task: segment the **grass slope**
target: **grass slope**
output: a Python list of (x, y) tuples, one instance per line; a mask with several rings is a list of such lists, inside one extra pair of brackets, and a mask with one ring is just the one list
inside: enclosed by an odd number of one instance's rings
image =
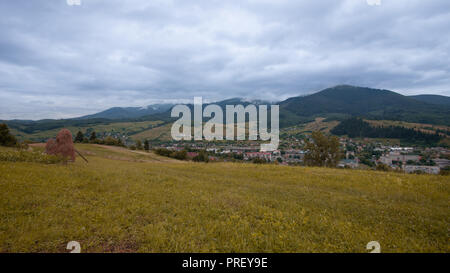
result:
[(224, 163), (211, 164), (162, 162), (157, 155), (147, 155), (155, 160), (125, 160), (119, 156), (140, 159), (141, 155), (122, 150), (112, 151), (103, 146), (77, 145), (89, 160), (89, 165), (79, 159), (75, 164), (59, 165), (0, 162), (0, 252), (66, 252), (66, 243), (75, 239), (81, 243), (82, 252), (342, 252), (366, 252), (365, 246), (370, 240), (380, 241), (382, 252), (450, 252), (448, 241), (450, 188), (447, 177), (364, 171)]
[(171, 133), (172, 122), (164, 125), (149, 129), (133, 135), (130, 137), (135, 140), (142, 140), (146, 139), (154, 141), (156, 140), (163, 141), (168, 141), (172, 140)]

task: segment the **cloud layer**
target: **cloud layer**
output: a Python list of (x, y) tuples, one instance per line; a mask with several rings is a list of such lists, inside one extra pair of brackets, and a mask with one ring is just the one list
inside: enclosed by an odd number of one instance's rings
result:
[(313, 92), (336, 84), (349, 84), (389, 89), (405, 94), (432, 93), (450, 95), (450, 0), (382, 0), (381, 5), (368, 5), (366, 0), (321, 0), (317, 1), (257, 0), (220, 1), (210, 0), (126, 0), (82, 0), (81, 5), (69, 6), (64, 0), (0, 1), (0, 119), (28, 119), (72, 117), (95, 112), (114, 106), (141, 106), (156, 102), (184, 100), (200, 95), (209, 100), (242, 97), (276, 100)]

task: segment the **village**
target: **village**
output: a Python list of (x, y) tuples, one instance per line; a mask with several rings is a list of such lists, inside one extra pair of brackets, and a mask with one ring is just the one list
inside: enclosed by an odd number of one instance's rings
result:
[[(361, 169), (370, 169), (400, 171), (408, 173), (417, 173), (438, 174), (443, 170), (448, 170), (450, 167), (450, 150), (443, 147), (404, 146), (397, 144), (387, 144), (380, 141), (376, 141), (368, 139), (353, 139), (346, 137), (340, 137), (339, 141), (341, 153), (341, 158), (337, 166), (338, 168)], [(304, 165), (304, 157), (307, 152), (305, 149), (305, 139), (289, 139), (281, 142), (279, 149), (271, 152), (264, 152), (260, 151), (260, 143), (256, 142), (246, 141), (229, 143), (197, 141), (195, 142), (169, 142), (156, 144), (153, 148), (161, 148), (176, 151), (187, 150), (187, 158), (194, 158), (202, 151), (207, 153), (210, 162), (219, 161), (238, 161), (258, 163), (275, 163), (283, 165), (293, 165), (300, 166)]]

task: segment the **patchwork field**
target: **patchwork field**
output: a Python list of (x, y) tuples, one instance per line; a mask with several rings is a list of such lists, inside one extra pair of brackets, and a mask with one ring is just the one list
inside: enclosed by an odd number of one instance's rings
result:
[(365, 119), (365, 121), (370, 123), (371, 125), (376, 126), (399, 126), (407, 128), (415, 128), (427, 133), (435, 133), (437, 129), (438, 130), (450, 130), (449, 126), (442, 125), (438, 125), (419, 123), (413, 123), (400, 121), (382, 120), (369, 120)]
[[(109, 133), (116, 133), (122, 135), (131, 135), (140, 133), (147, 130), (151, 130), (151, 128), (159, 126), (163, 121), (143, 121), (141, 122), (113, 122), (105, 124), (102, 123), (85, 126), (66, 126), (65, 128), (69, 130), (75, 136), (78, 131), (86, 132), (87, 131), (94, 131), (98, 134)], [(55, 137), (57, 133), (62, 129), (60, 128), (49, 130), (44, 130), (32, 133), (26, 133), (22, 131), (15, 129), (11, 129), (11, 133), (15, 136), (20, 140), (29, 140), (40, 141)]]
[(449, 205), (450, 189), (448, 177), (367, 171), (293, 167), (270, 165), (224, 163), (205, 164), (175, 161), (152, 154), (96, 145), (77, 145), (77, 149), (88, 158), (89, 164), (79, 159), (75, 163), (66, 165), (0, 161), (0, 252), (67, 252), (66, 246), (69, 241), (80, 241), (82, 252), (367, 252), (366, 245), (369, 241), (380, 241), (382, 252), (449, 252), (450, 209)]
[(329, 133), (329, 131), (339, 124), (339, 121), (325, 121), (326, 119), (322, 117), (318, 117), (313, 121), (302, 124), (297, 125), (292, 127), (285, 128), (280, 131), (288, 134), (286, 135), (305, 134), (309, 134), (314, 131), (320, 131), (325, 133)]
[(131, 137), (132, 139), (137, 140), (147, 139), (151, 141), (157, 140), (162, 141), (168, 141), (172, 140), (171, 133), (171, 131), (172, 123), (153, 128), (146, 130), (136, 134)]

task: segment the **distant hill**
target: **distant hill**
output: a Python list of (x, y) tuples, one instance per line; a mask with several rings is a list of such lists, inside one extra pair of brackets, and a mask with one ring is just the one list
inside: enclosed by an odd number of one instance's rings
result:
[(308, 96), (296, 97), (290, 98), (280, 103), (280, 111), (284, 117), (288, 119), (288, 124), (284, 121), (284, 125), (288, 125), (298, 119), (304, 119), (305, 117), (324, 116), (359, 116), (374, 119), (399, 120), (413, 122), (450, 125), (450, 107), (443, 105), (435, 105), (402, 95), (392, 91), (344, 85), (334, 87), (325, 89), (317, 93)]
[[(126, 119), (145, 118), (145, 117), (157, 114), (167, 114), (168, 118), (170, 115), (170, 110), (176, 104), (156, 104), (145, 107), (115, 107), (90, 115), (83, 116), (75, 119), (110, 119), (115, 120), (120, 119), (122, 120)], [(257, 105), (262, 104), (268, 104), (270, 103), (265, 101), (259, 100), (250, 100), (242, 98), (232, 98), (221, 101), (215, 102), (213, 103), (220, 106), (224, 109), (226, 105), (234, 105), (241, 104), (245, 106), (249, 104), (253, 104)], [(190, 108), (194, 105), (189, 104)], [(209, 103), (204, 103), (205, 106)]]
[(408, 96), (411, 98), (424, 102), (433, 104), (450, 106), (450, 98), (449, 96), (437, 95), (416, 95), (414, 96)]
[(245, 106), (250, 104), (259, 105), (263, 105), (268, 104), (266, 105), (274, 104), (274, 102), (272, 102), (256, 99), (252, 99), (254, 100), (242, 98), (237, 97), (237, 98), (228, 99), (216, 102), (213, 103), (216, 104), (220, 106), (231, 105), (236, 105), (241, 104)]
[[(326, 122), (336, 120), (341, 121), (353, 116), (374, 120), (381, 120), (402, 121), (427, 124), (435, 124), (450, 126), (450, 105), (442, 103), (449, 98), (444, 96), (426, 95), (408, 97), (391, 91), (345, 85), (335, 86), (307, 96), (294, 97), (278, 103), (280, 107), (280, 128), (307, 123), (313, 121), (318, 117), (326, 118)], [(158, 121), (158, 126), (165, 126), (177, 118), (170, 118), (170, 111), (174, 104), (157, 104), (144, 107), (115, 107), (95, 114), (72, 119), (29, 121), (21, 120), (0, 121), (0, 123), (5, 122), (20, 135), (27, 136), (40, 136), (44, 139), (48, 136), (47, 132), (65, 127), (78, 128), (85, 128), (95, 130), (100, 130), (100, 125), (116, 128), (125, 128), (130, 124), (122, 125), (127, 122), (133, 124), (146, 121)], [(215, 102), (224, 109), (226, 105), (247, 104), (275, 104), (260, 100), (249, 100), (241, 98), (234, 98)], [(147, 124), (135, 130), (129, 130), (129, 136), (138, 132), (155, 128), (154, 124)], [(114, 127), (112, 123), (122, 123)], [(192, 104), (187, 105), (192, 108)]]
[(83, 116), (76, 119), (90, 119), (95, 118), (116, 119), (120, 119), (137, 118), (150, 115), (162, 113), (167, 111), (173, 107), (173, 104), (153, 104), (155, 105), (150, 105), (146, 107), (114, 107), (98, 113), (90, 115)]
[[(404, 96), (392, 91), (344, 85), (325, 89), (319, 92), (310, 95), (290, 98), (280, 103), (280, 123), (282, 127), (314, 120), (318, 116), (344, 119), (350, 116), (359, 116), (374, 119), (399, 120), (413, 122), (439, 124), (450, 125), (450, 97), (435, 95)], [(98, 113), (77, 118), (78, 120), (99, 119), (124, 120), (137, 118), (145, 120), (149, 118), (153, 120), (155, 115), (166, 118), (170, 118), (170, 110), (175, 104), (157, 104), (144, 107), (114, 107)], [(226, 105), (247, 104), (271, 104), (270, 102), (259, 100), (249, 100), (242, 98), (232, 98), (213, 103), (220, 106), (224, 109)], [(192, 108), (192, 104), (187, 105)]]

